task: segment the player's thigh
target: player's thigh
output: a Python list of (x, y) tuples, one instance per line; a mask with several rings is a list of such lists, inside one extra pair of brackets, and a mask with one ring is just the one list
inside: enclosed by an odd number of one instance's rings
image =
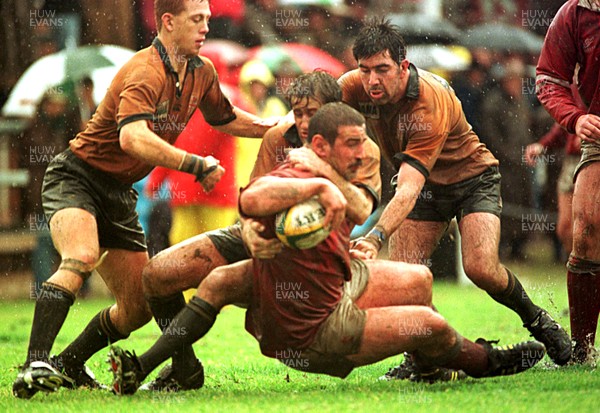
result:
[(210, 238), (205, 234), (201, 234), (184, 241), (160, 252), (151, 259), (144, 269), (143, 276), (145, 290), (152, 295), (165, 294), (169, 289), (173, 293), (198, 286), (203, 279), (216, 267), (228, 264), (227, 260), (223, 257)]
[[(573, 198), (573, 192), (568, 192), (566, 193), (558, 193), (558, 212), (557, 233), (560, 239), (564, 242), (568, 240), (572, 243), (573, 220), (572, 218), (573, 210), (572, 206)], [(569, 252), (572, 247), (573, 246), (569, 244), (564, 246)]]
[(75, 208), (66, 208), (58, 211), (53, 215), (50, 221), (50, 230), (52, 239), (56, 249), (60, 253), (63, 258), (75, 258), (88, 264), (93, 265), (97, 260), (99, 256), (99, 245), (97, 224), (96, 219), (93, 214), (83, 209)]
[(427, 221), (421, 221), (409, 219), (405, 219), (399, 228), (391, 236), (389, 242), (389, 255), (391, 260), (419, 264), (425, 264), (433, 252), (444, 232), (447, 226), (447, 222)]
[(220, 266), (212, 271), (208, 275), (199, 285), (196, 295), (219, 309), (228, 304), (235, 304), (241, 306), (247, 306), (250, 302), (252, 296), (253, 286), (253, 265), (252, 260), (246, 260), (232, 264)]
[(575, 255), (581, 258), (597, 261), (600, 260), (600, 192), (598, 189), (598, 183), (600, 180), (600, 162), (596, 161), (588, 164), (582, 169), (578, 173), (575, 185), (573, 200), (573, 228), (574, 242), (573, 247)]
[(476, 212), (464, 216), (459, 223), (459, 229), (461, 236), (461, 249), (463, 257), (463, 263), (465, 270), (468, 275), (475, 274), (482, 274), (495, 273), (499, 263), (498, 253), (500, 234), (500, 220), (495, 214), (484, 212)]
[(378, 307), (409, 305), (431, 305), (433, 277), (430, 270), (423, 265), (383, 260), (365, 260), (368, 270), (368, 282), (363, 292), (355, 301), (356, 305), (363, 309)]
[(395, 307), (374, 308), (367, 310), (366, 321), (358, 353), (346, 356), (356, 366), (371, 364), (391, 356), (405, 352), (410, 352), (437, 344), (440, 333), (444, 333), (448, 329), (448, 325), (445, 319), (428, 307), (420, 306), (399, 306)]

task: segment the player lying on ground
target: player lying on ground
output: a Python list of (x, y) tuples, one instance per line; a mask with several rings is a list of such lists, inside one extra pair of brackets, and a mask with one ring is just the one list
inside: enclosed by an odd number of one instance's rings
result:
[[(202, 234), (166, 249), (151, 259), (143, 273), (143, 286), (151, 310), (161, 329), (165, 330), (171, 321), (185, 306), (183, 291), (197, 287), (210, 272), (219, 266), (234, 263), (250, 258), (242, 240), (241, 225), (236, 225)], [(286, 95), (294, 115), (293, 122), (287, 118), (271, 129), (264, 136), (251, 178), (262, 176), (284, 161), (286, 155), (292, 148), (300, 148), (307, 139), (309, 118), (325, 103), (340, 101), (342, 92), (335, 79), (324, 71), (300, 75), (290, 86)], [(336, 183), (349, 202), (347, 214), (354, 223), (362, 224), (377, 206), (381, 187), (379, 148), (371, 141), (365, 144), (365, 156), (356, 177), (350, 182), (346, 181), (332, 168), (317, 157), (302, 156), (302, 162), (312, 170)], [(145, 386), (150, 390), (183, 390), (199, 388), (203, 383), (203, 369), (191, 346), (181, 349), (173, 355), (172, 364), (165, 367), (152, 382)], [(250, 237), (250, 249), (257, 252), (259, 258), (271, 258), (281, 250), (281, 243), (277, 240), (267, 240), (257, 237)], [(246, 235), (253, 235), (252, 227), (260, 231), (261, 224), (254, 222), (245, 227)]]
[[(240, 195), (240, 213), (260, 220), (266, 229), (263, 235), (273, 238), (276, 213), (316, 196), (325, 209), (325, 224), (333, 229), (328, 237), (316, 247), (304, 250), (285, 248), (274, 259), (254, 259), (215, 269), (201, 284), (196, 295), (172, 322), (173, 329), (166, 331), (149, 351), (138, 357), (117, 347), (111, 347), (110, 360), (114, 376), (113, 390), (118, 394), (133, 394), (148, 374), (176, 351), (192, 344), (210, 330), (220, 309), (226, 304), (245, 303), (249, 305), (246, 315), (246, 328), (259, 342), (262, 353), (298, 370), (331, 375), (344, 378), (356, 367), (371, 364), (404, 351), (413, 352), (415, 365), (414, 380), (434, 380), (442, 371), (438, 367), (462, 370), (472, 377), (486, 377), (518, 373), (536, 364), (546, 354), (544, 345), (536, 341), (498, 348), (481, 339), (474, 343), (459, 335), (442, 316), (431, 309), (431, 274), (425, 266), (378, 260), (352, 259), (348, 247), (352, 222), (345, 217), (347, 202), (340, 190), (331, 182), (286, 162), (266, 176), (253, 181)], [(343, 103), (330, 103), (320, 108), (310, 121), (309, 140), (311, 149), (346, 179), (352, 180), (361, 165), (367, 139), (363, 116)], [(407, 273), (418, 277), (427, 288), (411, 289), (404, 281)], [(293, 286), (293, 299), (286, 298), (286, 286)]]

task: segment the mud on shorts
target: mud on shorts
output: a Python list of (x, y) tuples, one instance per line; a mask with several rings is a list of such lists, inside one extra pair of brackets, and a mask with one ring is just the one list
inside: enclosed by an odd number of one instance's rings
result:
[[(457, 183), (446, 185), (425, 184), (413, 209), (408, 215), (409, 219), (424, 221), (450, 222), (455, 216), (458, 222), (465, 216), (471, 213), (482, 212), (489, 213), (501, 217), (502, 203), (500, 187), (501, 183), (501, 176), (497, 166), (493, 166), (476, 176)], [(391, 184), (395, 187), (395, 182), (396, 177), (394, 177)]]
[(573, 193), (574, 189), (574, 178), (576, 169), (580, 161), (580, 155), (566, 155), (563, 161), (560, 173), (557, 182), (557, 192), (564, 194)]
[(214, 230), (206, 233), (207, 237), (211, 240), (217, 250), (227, 261), (230, 264), (245, 260), (251, 258), (244, 245), (241, 234), (241, 223), (238, 222), (225, 228)]
[(366, 311), (358, 307), (355, 302), (363, 293), (368, 283), (369, 275), (369, 269), (363, 261), (354, 258), (351, 263), (352, 279), (344, 283), (344, 289), (342, 297), (338, 305), (328, 318), (321, 324), (313, 341), (307, 349), (303, 350), (300, 357), (304, 362), (298, 369), (304, 371), (326, 374), (337, 377), (344, 378), (354, 369), (354, 365), (346, 356), (358, 353), (362, 339), (366, 321)]
[(45, 174), (42, 189), (42, 203), (48, 223), (57, 211), (67, 208), (77, 208), (85, 210), (92, 214), (96, 219), (100, 247), (122, 249), (132, 251), (146, 251), (146, 246), (144, 233), (135, 210), (138, 194), (130, 185), (125, 184), (94, 168), (73, 154), (72, 150), (68, 149), (55, 157), (49, 164)]
[(579, 162), (576, 167), (575, 172), (573, 176), (573, 182), (575, 182), (577, 174), (585, 167), (594, 162), (600, 162), (600, 143), (596, 142), (590, 142), (581, 140), (581, 157)]

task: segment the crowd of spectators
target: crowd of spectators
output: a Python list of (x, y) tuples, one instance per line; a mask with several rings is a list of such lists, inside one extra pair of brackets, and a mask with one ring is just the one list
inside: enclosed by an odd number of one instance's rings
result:
[[(526, 258), (526, 243), (533, 236), (541, 234), (555, 240), (556, 220), (555, 181), (561, 166), (561, 151), (551, 149), (538, 155), (538, 162), (528, 164), (525, 155), (527, 146), (539, 140), (552, 126), (553, 122), (539, 104), (535, 95), (534, 69), (537, 56), (479, 48), (470, 51), (470, 62), (463, 71), (437, 71), (449, 80), (461, 101), (468, 120), (483, 141), (500, 161), (503, 179), (502, 190), (504, 204), (501, 251), (504, 256), (516, 259)], [(263, 45), (275, 45), (285, 42), (296, 42), (316, 46), (340, 60), (349, 70), (356, 67), (350, 48), (353, 38), (365, 17), (393, 12), (423, 12), (422, 3), (416, 0), (409, 1), (347, 0), (326, 5), (305, 4), (301, 1), (259, 0), (211, 1), (212, 14), (209, 39), (227, 39), (248, 48)], [(190, 214), (182, 211), (224, 209), (217, 226), (224, 226), (234, 219), (236, 189), (245, 184), (256, 155), (257, 143), (239, 138), (229, 141), (205, 126), (200, 115), (196, 114), (199, 119), (193, 121), (194, 133), (188, 132), (177, 144), (220, 159), (232, 177), (222, 183), (223, 189), (210, 196), (195, 194), (189, 183), (179, 183), (181, 177), (157, 169), (143, 189), (151, 201), (164, 198), (177, 210), (171, 230), (171, 243), (193, 235), (189, 231), (205, 232), (211, 217), (204, 217), (198, 225), (192, 225)], [(294, 71), (282, 66), (280, 71), (271, 69), (257, 59), (229, 68), (226, 58), (219, 62), (219, 56), (211, 55), (217, 64), (222, 82), (240, 106), (262, 117), (285, 114), (288, 108), (278, 77), (284, 72), (291, 77)], [(539, 6), (535, 0), (510, 1), (502, 0), (448, 0), (441, 2), (440, 15), (462, 29), (494, 19), (543, 35), (553, 15), (562, 2), (556, 0)], [(65, 47), (74, 36), (77, 43), (82, 43), (87, 18), (85, 1), (62, 2), (61, 11), (76, 28), (35, 26), (32, 42), (39, 57)], [(44, 108), (59, 104), (45, 98), (40, 105), (40, 114), (24, 134), (21, 142), (24, 154), (30, 139), (39, 139), (39, 130), (57, 131), (63, 146), (81, 124), (67, 127), (65, 123), (76, 108), (63, 103), (62, 120), (50, 119), (54, 112)], [(133, 35), (137, 48), (148, 46), (153, 37), (154, 27), (152, 0), (136, 1), (134, 26), (128, 36)], [(41, 181), (35, 168), (22, 162), (21, 166), (30, 169), (33, 177), (31, 184), (23, 193), (26, 200), (34, 200)], [(535, 8), (548, 11), (540, 15), (538, 24), (523, 28), (523, 16), (528, 16)], [(89, 116), (89, 100), (81, 96), (73, 102), (84, 118)], [(42, 214), (38, 207), (33, 206), (22, 213), (24, 221), (32, 214)], [(556, 259), (566, 256), (559, 242), (554, 242)], [(180, 191), (176, 194), (159, 196), (156, 189)], [(59, 7), (48, 1), (39, 3), (46, 8)], [(215, 139), (226, 143), (222, 145), (210, 145)], [(544, 222), (550, 225), (530, 225)], [(436, 72), (435, 66), (426, 69)], [(54, 93), (53, 100), (61, 98)]]

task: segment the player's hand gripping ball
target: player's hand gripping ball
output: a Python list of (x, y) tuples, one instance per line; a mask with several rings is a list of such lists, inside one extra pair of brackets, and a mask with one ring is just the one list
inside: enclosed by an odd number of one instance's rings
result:
[(282, 243), (291, 248), (298, 249), (307, 249), (315, 247), (329, 236), (330, 231), (324, 227), (325, 210), (316, 198), (311, 198), (277, 214), (275, 220), (275, 231), (277, 236)]

